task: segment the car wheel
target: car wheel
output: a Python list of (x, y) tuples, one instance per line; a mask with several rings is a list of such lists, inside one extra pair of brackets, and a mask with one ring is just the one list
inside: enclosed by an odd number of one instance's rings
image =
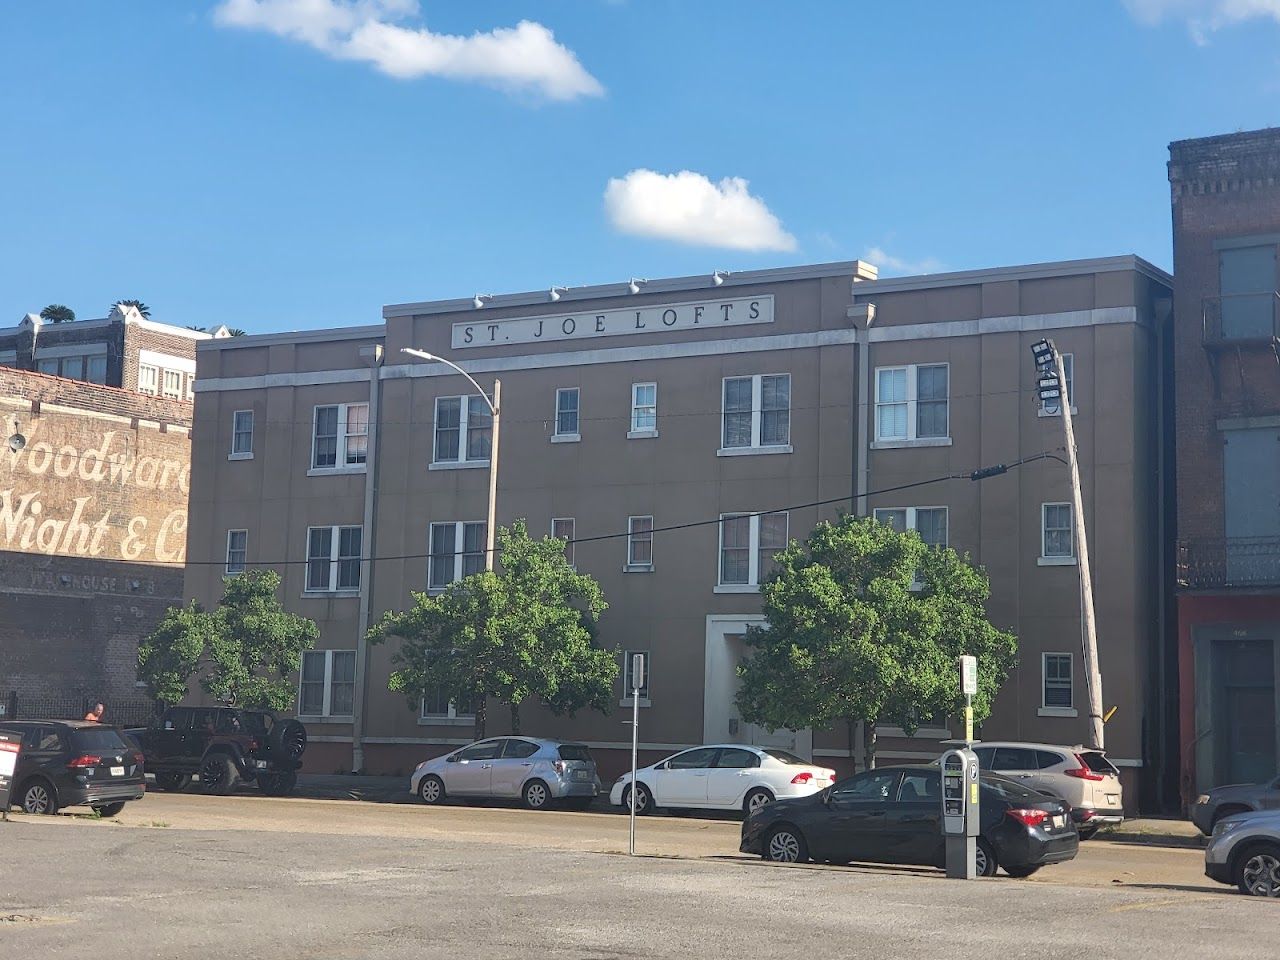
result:
[[(642, 783), (637, 783), (635, 810), (637, 816), (647, 815), (653, 811), (653, 799), (650, 790)], [(622, 796), (622, 807), (629, 811), (631, 807), (631, 788), (629, 784), (624, 790)]]
[(764, 847), (764, 859), (772, 862), (791, 863), (800, 863), (807, 862), (809, 857), (806, 843), (802, 834), (795, 828), (787, 825), (776, 828), (768, 834)]
[(230, 794), (234, 789), (237, 777), (237, 771), (234, 763), (230, 756), (221, 753), (208, 756), (203, 760), (199, 773), (199, 777), (202, 788), (206, 794), (222, 796)]
[(1249, 846), (1238, 856), (1235, 872), (1236, 883), (1241, 892), (1247, 895), (1273, 898), (1280, 897), (1280, 844), (1270, 843), (1262, 843)]
[(420, 782), (419, 795), (423, 802), (429, 805), (437, 805), (444, 801), (446, 794), (444, 784), (441, 778), (435, 775), (428, 775)]
[(749, 792), (744, 800), (743, 809), (745, 814), (749, 816), (768, 804), (774, 801), (775, 798), (771, 792), (762, 788), (756, 788)]
[(523, 792), (523, 800), (526, 807), (532, 810), (539, 810), (546, 809), (550, 803), (551, 799), (550, 789), (544, 781), (537, 779), (529, 781), (525, 786)]
[(985, 838), (977, 837), (976, 844), (975, 862), (977, 875), (981, 877), (990, 877), (995, 876), (997, 869), (997, 859), (993, 849)]
[(290, 793), (295, 788), (297, 781), (297, 772), (260, 773), (257, 776), (257, 783), (260, 790), (268, 796), (284, 796)]
[(50, 784), (43, 780), (34, 780), (25, 785), (18, 795), (19, 799), (18, 805), (26, 814), (56, 814), (58, 807), (56, 796)]
[(189, 773), (168, 771), (155, 774), (156, 785), (160, 789), (167, 792), (180, 792), (190, 783), (191, 777)]
[(102, 818), (111, 818), (119, 815), (124, 809), (126, 805), (125, 800), (99, 806), (94, 808)]

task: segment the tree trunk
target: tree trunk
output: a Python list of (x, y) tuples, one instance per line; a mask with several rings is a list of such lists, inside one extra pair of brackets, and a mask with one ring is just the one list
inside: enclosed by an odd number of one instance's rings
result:
[(510, 703), (511, 725), (511, 733), (515, 735), (520, 735), (520, 722), (519, 703)]
[(876, 765), (877, 733), (876, 721), (866, 720), (863, 724), (864, 754), (865, 765), (868, 770), (875, 769)]
[(473, 736), (475, 740), (479, 740), (484, 739), (485, 735), (486, 717), (486, 705), (484, 697), (480, 697), (477, 701), (475, 707)]

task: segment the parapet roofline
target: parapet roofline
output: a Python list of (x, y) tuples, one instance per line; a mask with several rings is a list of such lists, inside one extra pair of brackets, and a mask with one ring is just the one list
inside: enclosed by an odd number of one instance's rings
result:
[[(642, 280), (636, 279), (640, 294), (682, 292), (700, 290), (712, 291), (747, 284), (841, 277), (867, 282), (878, 274), (875, 266), (860, 259), (805, 265), (744, 271), (726, 271), (682, 277)], [(630, 295), (630, 280), (616, 283), (571, 287), (554, 287), (559, 296), (553, 300), (550, 287), (540, 290), (491, 296), (484, 295), (484, 309), (520, 306), (546, 306), (557, 301), (580, 301)], [(385, 305), (382, 312), (384, 319), (421, 315), (476, 311), (472, 297)]]
[(855, 297), (862, 299), (877, 293), (909, 291), (993, 282), (1061, 277), (1132, 270), (1168, 286), (1172, 286), (1173, 276), (1135, 254), (1110, 257), (1037, 263), (1004, 267), (880, 279), (857, 284), (853, 291)]
[(386, 324), (335, 328), (323, 328), (306, 330), (210, 339), (199, 342), (196, 347), (198, 353), (205, 351), (315, 342), (328, 342), (346, 340), (377, 340), (386, 336)]

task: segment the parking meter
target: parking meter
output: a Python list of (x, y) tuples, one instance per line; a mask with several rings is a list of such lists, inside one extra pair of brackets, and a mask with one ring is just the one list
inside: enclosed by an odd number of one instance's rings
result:
[(941, 758), (942, 789), (942, 830), (945, 838), (946, 872), (949, 878), (971, 879), (976, 877), (976, 839), (979, 833), (979, 797), (978, 760), (976, 754), (968, 748), (949, 749)]

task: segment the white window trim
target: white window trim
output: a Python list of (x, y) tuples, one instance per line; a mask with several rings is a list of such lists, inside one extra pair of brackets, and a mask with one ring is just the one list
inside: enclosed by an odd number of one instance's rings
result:
[[(250, 460), (254, 458), (253, 450), (254, 430), (254, 422), (255, 418), (253, 409), (233, 411), (231, 438), (231, 450), (228, 455), (228, 461)], [(250, 422), (249, 427), (249, 450), (237, 452), (235, 448), (237, 418), (242, 414), (248, 414)], [(313, 446), (314, 444), (314, 431), (313, 433)]]
[[(349, 403), (329, 404), (318, 404), (313, 409), (313, 420), (311, 438), (311, 452), (307, 476), (324, 476), (342, 474), (359, 474), (367, 472), (367, 463), (346, 464), (347, 417), (348, 409), (353, 406), (369, 406), (368, 401), (354, 401)], [(335, 466), (316, 466), (316, 432), (318, 421), (318, 410), (332, 407), (337, 407), (337, 424)], [(364, 435), (368, 438), (368, 430), (373, 426), (369, 424)]]
[[(427, 540), (428, 565), (427, 576), (427, 592), (434, 595), (445, 592), (453, 584), (463, 579), (463, 572), (465, 552), (465, 527), (470, 524), (483, 524), (487, 521), (473, 520), (471, 521), (441, 521), (433, 522), (428, 525)], [(432, 528), (439, 526), (445, 526), (454, 525), (454, 550), (453, 557), (454, 567), (452, 579), (446, 584), (442, 586), (432, 586), (430, 582), (431, 563), (433, 558), (432, 553)]]
[[(182, 399), (184, 391), (183, 376), (181, 371), (161, 367), (160, 374), (160, 395), (168, 399)], [(176, 380), (176, 386), (171, 394), (168, 381), (170, 377)]]
[[(148, 395), (158, 396), (160, 388), (160, 368), (147, 364), (140, 364), (138, 368), (138, 392)], [(152, 376), (144, 377), (148, 373)], [(152, 382), (144, 383), (148, 379)]]
[[(428, 470), (451, 469), (488, 468), (491, 458), (467, 459), (467, 453), (469, 446), (469, 411), (471, 398), (479, 395), (474, 395), (452, 395), (435, 397), (433, 410), (432, 433), (432, 462), (428, 465)], [(458, 460), (439, 460), (438, 455), (438, 437), (439, 407), (441, 400), (459, 399), (459, 437)]]
[[(331, 708), (333, 676), (333, 661), (335, 653), (348, 653), (355, 654), (355, 650), (329, 650), (319, 651), (313, 650), (304, 652), (304, 658), (307, 653), (324, 653), (325, 669), (323, 685), (322, 714), (299, 714), (298, 719), (315, 723), (346, 723), (353, 722), (354, 718), (351, 714), (335, 715), (330, 712)], [(302, 673), (300, 664), (298, 687), (298, 704), (300, 709), (302, 704)]]
[[(654, 542), (653, 537), (654, 519), (652, 515), (633, 515), (628, 517), (627, 526), (627, 547), (626, 562), (623, 567), (623, 573), (651, 573), (654, 569)], [(647, 563), (635, 563), (631, 562), (633, 535), (631, 522), (636, 519), (650, 519), (649, 538), (651, 560)]]
[(652, 707), (651, 690), (652, 670), (651, 672), (652, 655), (650, 650), (635, 650), (629, 649), (623, 651), (623, 668), (621, 672), (621, 678), (624, 686), (623, 695), (619, 701), (619, 706), (628, 707), (633, 707), (633, 698), (627, 681), (632, 655), (641, 654), (645, 656), (645, 683), (644, 690), (650, 696), (640, 696), (638, 704), (640, 708)]
[[(735, 513), (722, 513), (718, 525), (717, 582), (712, 592), (723, 594), (743, 594), (759, 592), (759, 539), (760, 521), (763, 514), (749, 514), (745, 511)], [(723, 583), (723, 537), (725, 520), (739, 518), (749, 516), (749, 552), (748, 583)], [(773, 511), (786, 516), (787, 532), (784, 541), (784, 548), (789, 539), (789, 511)]]
[[(1068, 384), (1062, 385), (1063, 392), (1070, 402), (1070, 408), (1072, 416), (1078, 415), (1077, 405), (1074, 401), (1074, 355), (1070, 353), (1063, 353), (1062, 356), (1064, 365), (1064, 369), (1068, 369)], [(1061, 408), (1053, 411), (1048, 410), (1046, 402), (1042, 400), (1039, 404), (1037, 416), (1041, 418), (1061, 416)]]
[(452, 700), (448, 703), (447, 714), (426, 714), (425, 709), (425, 698), (421, 698), (419, 706), (419, 714), (416, 725), (423, 726), (473, 726), (475, 721), (475, 714), (459, 714), (455, 704)]
[[(341, 532), (346, 529), (362, 529), (361, 545), (360, 572), (361, 583), (365, 582), (364, 557), (365, 540), (362, 526), (357, 524), (311, 526), (307, 528), (306, 551), (304, 566), (304, 597), (333, 596), (359, 596), (360, 586), (337, 588)], [(325, 529), (331, 530), (331, 542), (329, 564), (328, 587), (321, 589), (307, 587), (310, 556), (309, 557), (311, 531)]]
[[(1078, 711), (1074, 706), (1075, 681), (1074, 662), (1074, 653), (1063, 651), (1046, 651), (1041, 654), (1042, 669), (1041, 676), (1041, 704), (1037, 711), (1037, 715), (1043, 717), (1053, 717), (1070, 718), (1078, 716)], [(1047, 687), (1047, 660), (1049, 656), (1067, 656), (1071, 666), (1071, 690), (1073, 707), (1051, 707), (1045, 704), (1045, 694)]]
[[(920, 447), (950, 446), (953, 442), (950, 433), (950, 420), (951, 382), (949, 362), (903, 364), (875, 368), (874, 377), (875, 400), (873, 405), (874, 439), (870, 445), (870, 449), (894, 449)], [(946, 435), (941, 437), (917, 437), (918, 371), (920, 367), (933, 367), (944, 366), (947, 370), (947, 416)], [(879, 394), (881, 372), (904, 370), (906, 374), (906, 401), (883, 401), (892, 404), (905, 403), (907, 410), (907, 434), (905, 438), (880, 438), (880, 426), (879, 409), (882, 404)]]
[[(237, 528), (227, 530), (226, 555), (224, 567), (224, 574), (230, 576), (237, 575), (247, 569), (247, 560), (248, 530), (244, 528)], [(233, 571), (230, 568), (231, 542), (232, 534), (243, 533), (245, 536), (245, 556), (244, 567), (240, 570)]]
[(567, 557), (570, 567), (576, 570), (575, 557), (575, 548), (576, 544), (573, 542), (576, 537), (576, 518), (572, 517), (552, 517), (550, 527), (550, 535), (554, 538), (558, 537), (555, 531), (556, 524), (566, 522), (572, 525), (572, 532), (569, 540), (565, 545), (567, 549)]
[[(566, 443), (581, 442), (581, 387), (567, 387), (565, 388), (557, 388), (556, 393), (554, 415), (554, 430), (550, 439), (552, 443)], [(570, 392), (576, 393), (578, 402), (576, 413), (578, 430), (571, 433), (559, 433), (560, 400), (561, 394)]]
[[(1038, 566), (1073, 566), (1077, 564), (1077, 558), (1075, 554), (1075, 521), (1073, 505), (1069, 502), (1046, 502), (1041, 505), (1041, 545), (1040, 555), (1037, 560)], [(1072, 554), (1068, 556), (1046, 556), (1047, 525), (1047, 508), (1053, 506), (1064, 506), (1069, 509), (1071, 516), (1071, 538)]]
[[(138, 363), (166, 369), (179, 371), (190, 375), (194, 378), (196, 374), (196, 361), (192, 358), (180, 357), (165, 353), (143, 349), (139, 351)], [(106, 348), (103, 344), (102, 352), (106, 353)]]
[[(794, 451), (790, 441), (791, 433), (792, 393), (791, 389), (792, 379), (790, 372), (777, 372), (758, 374), (722, 377), (721, 400), (721, 415), (718, 456), (734, 456), (772, 454), (789, 454)], [(728, 380), (746, 379), (749, 375), (752, 382), (751, 418), (752, 426), (752, 434), (750, 446), (728, 447), (723, 446), (725, 433), (725, 420), (727, 413), (725, 406), (726, 385)], [(763, 416), (762, 403), (762, 381), (764, 377), (784, 377), (788, 378), (787, 436), (788, 444), (761, 444), (761, 433)]]
[[(658, 386), (656, 381), (632, 382), (631, 389), (631, 410), (627, 439), (657, 438), (659, 434), (657, 427)], [(654, 399), (653, 405), (654, 415), (654, 426), (650, 428), (636, 428), (636, 417), (638, 406), (637, 401), (637, 389), (652, 386)]]
[(918, 511), (939, 510), (944, 511), (946, 519), (946, 542), (943, 547), (950, 547), (950, 525), (949, 507), (945, 505), (920, 505), (918, 506), (890, 506), (876, 507), (872, 509), (872, 517), (878, 521), (877, 513), (891, 511), (905, 511), (906, 516), (905, 521), (907, 530), (918, 532)]

